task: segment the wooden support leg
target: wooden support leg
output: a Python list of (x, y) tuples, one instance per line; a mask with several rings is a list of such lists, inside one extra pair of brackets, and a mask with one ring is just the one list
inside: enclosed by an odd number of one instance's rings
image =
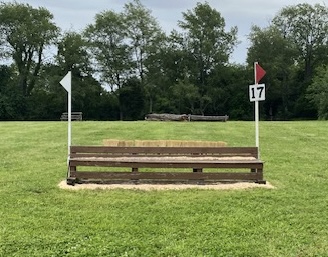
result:
[(74, 186), (77, 181), (75, 177), (75, 175), (73, 175), (76, 171), (76, 166), (69, 166), (68, 168), (67, 177), (66, 181), (67, 185), (71, 185)]
[(256, 183), (261, 184), (266, 184), (266, 182), (267, 181), (263, 180), (263, 169), (261, 168), (262, 169), (257, 169), (257, 173), (261, 176), (260, 177), (256, 182)]
[[(193, 172), (203, 172), (203, 169), (201, 168), (193, 168)], [(200, 185), (204, 185), (204, 183), (205, 185), (204, 180), (200, 179), (201, 180), (197, 180), (197, 184)]]
[[(139, 173), (138, 168), (132, 168), (132, 173), (138, 173), (138, 171)], [(133, 179), (131, 180), (134, 184), (138, 184), (139, 180), (137, 179)]]

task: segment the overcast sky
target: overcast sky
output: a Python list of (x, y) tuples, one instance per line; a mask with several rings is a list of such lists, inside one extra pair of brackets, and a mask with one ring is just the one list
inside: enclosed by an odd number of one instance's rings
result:
[[(241, 42), (234, 52), (231, 61), (238, 63), (244, 63), (246, 59), (247, 49), (249, 43), (247, 39), (251, 26), (256, 25), (263, 27), (268, 26), (271, 19), (285, 6), (306, 2), (310, 4), (316, 4), (314, 3), (324, 4), (325, 0), (309, 0), (305, 1), (295, 0), (274, 0), (270, 1), (260, 0), (207, 0), (211, 7), (220, 12), (226, 22), (226, 29), (229, 30), (233, 26), (238, 26), (238, 40)], [(132, 1), (128, 0), (48, 0), (15, 0), (20, 3), (27, 3), (35, 7), (42, 6), (46, 8), (54, 15), (55, 23), (63, 30), (67, 30), (71, 29), (79, 31), (85, 28), (87, 24), (93, 23), (96, 14), (106, 10), (113, 10), (119, 12), (123, 10), (124, 4)], [(156, 18), (163, 30), (168, 33), (173, 29), (177, 29), (177, 21), (182, 19), (182, 13), (191, 10), (195, 7), (197, 2), (206, 2), (202, 0), (140, 0), (144, 6), (152, 11), (152, 15)], [(8, 0), (0, 0), (2, 2), (13, 2)]]

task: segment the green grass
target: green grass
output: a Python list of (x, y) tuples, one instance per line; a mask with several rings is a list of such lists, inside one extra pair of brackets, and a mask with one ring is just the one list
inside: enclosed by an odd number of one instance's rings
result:
[[(265, 161), (264, 172), (265, 179), (275, 186), (274, 190), (260, 188), (237, 191), (231, 190), (223, 191), (190, 189), (181, 191), (101, 190), (89, 190), (73, 191), (58, 189), (58, 183), (66, 177), (67, 139), (67, 122), (0, 122), (0, 256), (136, 256), (300, 256), (328, 256), (328, 123), (318, 121), (296, 122), (260, 122), (261, 158)], [(103, 139), (164, 139), (226, 141), (229, 146), (254, 146), (254, 122), (237, 122), (229, 121), (225, 123), (125, 122), (73, 122), (73, 144), (84, 144), (101, 145)]]

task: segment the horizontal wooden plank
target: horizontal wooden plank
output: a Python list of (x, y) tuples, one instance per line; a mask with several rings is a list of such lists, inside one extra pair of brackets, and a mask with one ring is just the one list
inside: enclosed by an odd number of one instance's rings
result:
[(151, 155), (166, 154), (189, 155), (216, 155), (229, 156), (233, 155), (244, 156), (251, 156), (257, 158), (258, 154), (258, 150), (257, 147), (123, 147), (101, 146), (71, 146), (70, 150), (73, 157), (76, 154), (99, 154), (103, 155), (108, 154), (120, 154), (118, 155), (127, 154), (140, 154)]
[(206, 161), (167, 161), (155, 162), (150, 160), (148, 161), (125, 161), (109, 160), (105, 159), (100, 161), (101, 160), (79, 160), (81, 159), (73, 160), (68, 161), (70, 166), (88, 166), (111, 167), (123, 167), (146, 168), (152, 168), (150, 167), (157, 168), (238, 168), (263, 169), (263, 162), (257, 160), (251, 161)]
[(138, 172), (134, 173), (130, 172), (85, 172), (71, 172), (70, 175), (71, 178), (84, 179), (121, 180), (131, 179), (132, 180), (140, 179), (159, 180), (218, 180), (216, 181), (225, 180), (245, 180), (252, 181), (263, 180), (263, 173), (226, 173), (222, 172), (218, 173), (206, 173), (196, 172), (192, 173), (172, 172)]

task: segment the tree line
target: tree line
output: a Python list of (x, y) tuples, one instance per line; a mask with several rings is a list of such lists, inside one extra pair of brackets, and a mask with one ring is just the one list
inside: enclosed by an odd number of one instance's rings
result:
[(269, 120), (314, 119), (328, 119), (328, 8), (319, 4), (312, 5), (305, 3), (282, 8), (265, 29), (254, 25), (249, 32), (250, 45), (245, 64), (230, 63), (229, 59), (238, 43), (237, 27), (227, 28), (222, 14), (207, 3), (197, 3), (193, 9), (182, 13), (182, 19), (177, 24), (178, 29), (166, 34), (148, 9), (138, 0), (133, 0), (125, 5), (122, 12), (107, 10), (96, 14), (93, 23), (86, 26), (82, 32), (70, 31), (63, 32), (53, 21), (53, 14), (44, 7), (34, 8), (28, 4), (14, 3), (0, 3), (0, 120), (59, 120), (60, 114), (68, 109), (66, 93), (59, 83), (61, 79), (68, 71), (72, 71), (72, 111), (82, 111), (84, 119), (95, 120), (142, 120), (147, 113), (163, 113), (213, 115), (229, 115), (230, 119), (245, 120), (253, 120), (253, 105), (249, 101), (248, 86), (254, 82), (253, 63), (257, 60), (267, 73), (263, 81), (266, 85), (266, 100), (260, 103), (261, 118)]

